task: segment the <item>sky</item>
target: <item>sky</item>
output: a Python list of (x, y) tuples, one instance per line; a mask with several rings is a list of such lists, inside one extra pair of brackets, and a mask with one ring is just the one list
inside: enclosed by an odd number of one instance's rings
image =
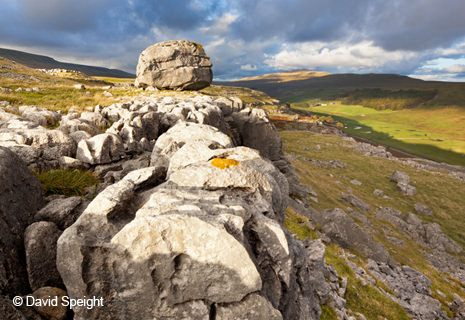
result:
[(295, 70), (311, 70), (335, 73), (396, 73), (428, 80), (465, 81), (465, 0), (173, 0), (0, 0), (0, 47), (47, 55), (61, 61), (116, 68), (135, 73), (139, 53), (152, 44), (163, 41), (185, 39), (201, 43), (212, 60), (215, 80), (228, 80), (280, 71)]

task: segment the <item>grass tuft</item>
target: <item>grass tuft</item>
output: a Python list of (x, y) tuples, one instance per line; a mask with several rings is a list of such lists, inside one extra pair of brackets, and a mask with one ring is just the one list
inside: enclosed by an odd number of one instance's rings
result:
[(35, 173), (41, 184), (45, 195), (58, 194), (69, 196), (81, 196), (85, 194), (88, 187), (95, 186), (98, 184), (98, 179), (90, 171), (72, 170), (63, 170), (59, 169), (39, 173)]

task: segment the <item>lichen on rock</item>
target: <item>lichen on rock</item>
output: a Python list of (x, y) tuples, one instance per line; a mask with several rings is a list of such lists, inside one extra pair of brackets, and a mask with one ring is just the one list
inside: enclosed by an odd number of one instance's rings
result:
[(213, 166), (223, 170), (224, 169), (235, 166), (239, 166), (239, 162), (233, 159), (228, 159), (216, 158), (212, 160), (210, 162)]

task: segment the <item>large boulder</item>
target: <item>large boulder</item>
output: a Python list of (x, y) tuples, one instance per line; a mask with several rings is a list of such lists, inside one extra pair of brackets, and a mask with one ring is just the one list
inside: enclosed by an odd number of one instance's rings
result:
[[(239, 318), (248, 319), (316, 319), (319, 312), (310, 282), (310, 271), (307, 266), (305, 248), (282, 227), (288, 196), (287, 180), (268, 160), (262, 159), (257, 151), (243, 147), (232, 148), (232, 143), (228, 137), (210, 126), (181, 123), (157, 140), (158, 148), (173, 160), (167, 180), (160, 184), (166, 167), (156, 166), (132, 171), (118, 182), (108, 187), (93, 200), (75, 223), (64, 231), (58, 242), (57, 265), (70, 297), (103, 296), (105, 303), (104, 307), (90, 310), (83, 307), (74, 308), (75, 319), (112, 319), (117, 318), (158, 319), (210, 319), (212, 314), (221, 319)], [(195, 152), (192, 148), (203, 150), (212, 147), (205, 157)], [(170, 147), (175, 141), (184, 143), (182, 147)]]
[(185, 40), (178, 41), (169, 41), (153, 45), (144, 50), (140, 55), (137, 67), (137, 73), (136, 86), (145, 88), (150, 86), (161, 89), (199, 90), (210, 85), (212, 78), (211, 62), (200, 44)]
[(0, 294), (10, 294), (15, 295), (28, 293), (29, 287), (24, 256), (23, 237), (25, 228), (31, 223), (34, 216), (37, 211), (43, 204), (42, 191), (40, 183), (16, 154), (8, 149), (0, 147), (0, 249)]

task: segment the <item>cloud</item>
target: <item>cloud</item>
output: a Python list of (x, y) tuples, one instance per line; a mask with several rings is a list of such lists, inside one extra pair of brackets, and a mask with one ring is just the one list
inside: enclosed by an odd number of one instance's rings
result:
[(256, 65), (246, 64), (244, 65), (243, 65), (239, 68), (242, 70), (249, 71), (253, 71), (257, 70), (257, 66)]
[(244, 0), (237, 0), (237, 10), (244, 13), (236, 22), (235, 28), (242, 38), (249, 40), (266, 38), (277, 36), (284, 39), (289, 43), (296, 43), (314, 41), (340, 41), (350, 39), (353, 43), (365, 40), (373, 41), (377, 45), (388, 51), (399, 50), (419, 51), (440, 46), (449, 46), (458, 38), (464, 36), (465, 22), (461, 13), (465, 12), (465, 2), (461, 0), (449, 0), (445, 3), (437, 0), (412, 0), (408, 1), (398, 0), (353, 0), (349, 1), (305, 0), (258, 0), (254, 1)]
[(416, 61), (418, 54), (410, 51), (404, 51), (400, 50), (392, 51), (387, 51), (378, 46), (374, 45), (372, 41), (364, 41), (354, 44), (335, 41), (337, 42), (326, 43), (317, 41), (319, 42), (308, 42), (295, 45), (287, 45), (279, 52), (276, 55), (268, 57), (264, 62), (277, 69), (289, 70), (298, 69), (312, 69), (337, 70), (340, 72), (372, 72), (378, 70), (392, 70), (405, 68), (408, 61)]
[[(0, 45), (48, 55), (64, 61), (99, 64), (135, 72), (138, 56), (143, 49), (156, 42), (178, 39), (189, 39), (203, 44), (214, 65), (215, 79), (231, 79), (283, 70), (300, 69), (313, 69), (334, 72), (396, 72), (404, 74), (422, 74), (427, 75), (440, 69), (450, 68), (455, 64), (463, 65), (458, 59), (465, 56), (465, 0), (450, 0), (446, 2), (434, 0), (330, 0), (178, 0), (174, 1), (164, 0), (0, 0)], [(446, 57), (459, 61), (429, 71), (424, 69), (439, 57)]]
[(452, 66), (444, 70), (448, 73), (465, 73), (465, 65), (456, 64)]

